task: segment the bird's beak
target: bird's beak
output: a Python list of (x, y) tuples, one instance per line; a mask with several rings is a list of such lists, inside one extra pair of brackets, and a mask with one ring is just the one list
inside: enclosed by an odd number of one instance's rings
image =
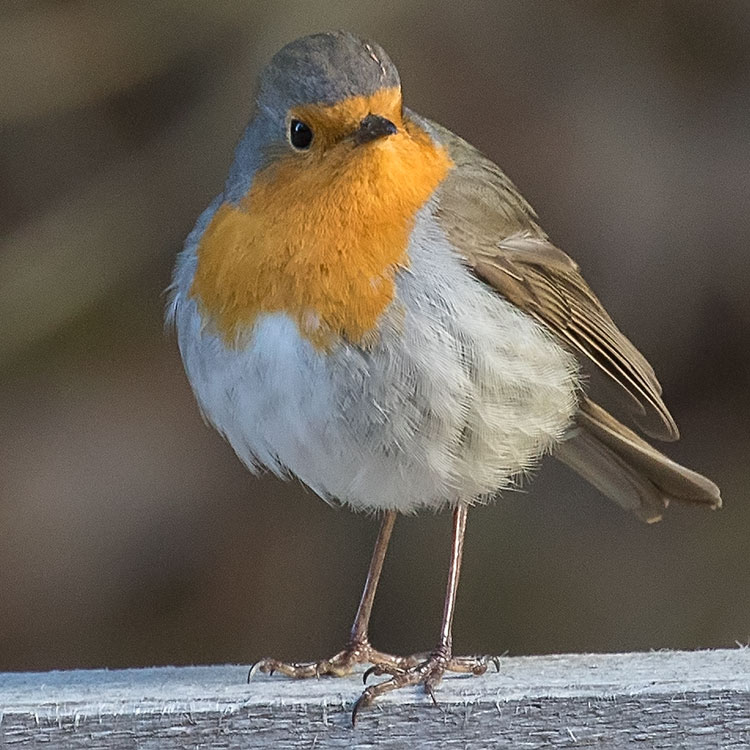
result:
[(354, 140), (357, 145), (364, 144), (382, 137), (396, 134), (398, 131), (397, 127), (388, 119), (379, 115), (369, 114), (361, 120), (359, 127), (354, 134)]

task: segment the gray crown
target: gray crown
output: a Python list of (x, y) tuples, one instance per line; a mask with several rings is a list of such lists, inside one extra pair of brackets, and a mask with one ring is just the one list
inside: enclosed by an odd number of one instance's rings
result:
[(365, 40), (345, 31), (336, 31), (315, 34), (298, 39), (288, 44), (275, 54), (261, 75), (258, 102), (261, 107), (277, 110), (310, 103), (332, 104), (348, 97), (371, 94), (381, 89), (401, 86), (398, 71), (386, 53), (378, 44)]

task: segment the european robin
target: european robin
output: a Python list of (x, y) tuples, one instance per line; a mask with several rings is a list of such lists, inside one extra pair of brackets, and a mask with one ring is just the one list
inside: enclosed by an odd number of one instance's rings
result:
[[(264, 467), (282, 477), (295, 475), (324, 499), (383, 516), (360, 605), (346, 647), (331, 658), (313, 663), (259, 662), (256, 669), (299, 677), (348, 674), (360, 662), (387, 679), (364, 689), (352, 715), (382, 693), (419, 683), (431, 694), (446, 671), (484, 673), (488, 659), (453, 655), (451, 631), (468, 508), (516, 484), (548, 452), (571, 467), (606, 495), (647, 522), (657, 521), (670, 501), (716, 508), (722, 503), (717, 485), (663, 455), (585, 395), (578, 359), (589, 359), (628, 395), (638, 426), (650, 436), (671, 441), (679, 436), (651, 366), (617, 327), (581, 275), (578, 265), (548, 239), (531, 207), (501, 170), (464, 140), (403, 106), (399, 72), (381, 47), (344, 31), (298, 38), (276, 54), (260, 76), (256, 111), (239, 144), (223, 191), (200, 216), (175, 266), (168, 316), (175, 321), (182, 360), (201, 410), (252, 472)], [(368, 638), (368, 620), (396, 514), (450, 506), (454, 520), (447, 590), (438, 647), (425, 656), (394, 656), (373, 649)]]

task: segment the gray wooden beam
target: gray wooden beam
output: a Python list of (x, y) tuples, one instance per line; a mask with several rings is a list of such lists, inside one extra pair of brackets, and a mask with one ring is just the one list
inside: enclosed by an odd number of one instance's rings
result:
[(270, 747), (283, 749), (316, 748), (512, 748), (516, 750), (565, 747), (615, 750), (626, 747), (711, 749), (750, 748), (750, 649), (598, 655), (569, 655), (502, 658), (500, 672), (480, 677), (449, 675), (438, 692), (439, 707), (435, 707), (420, 689), (409, 688), (394, 692), (360, 714), (356, 728), (350, 727), (350, 708), (362, 689), (360, 674), (346, 678), (297, 681), (278, 676), (257, 676), (247, 685), (245, 666), (194, 667), (0, 674), (0, 747), (145, 749)]

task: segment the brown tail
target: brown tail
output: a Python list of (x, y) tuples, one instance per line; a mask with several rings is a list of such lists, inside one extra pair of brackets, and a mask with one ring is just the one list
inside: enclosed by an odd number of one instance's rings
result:
[(670, 501), (702, 505), (714, 509), (720, 507), (722, 503), (718, 487), (707, 478), (676, 463), (658, 451), (596, 404), (583, 398), (577, 418), (578, 427), (556, 449), (555, 456), (573, 469), (607, 496), (649, 523), (660, 520)]

